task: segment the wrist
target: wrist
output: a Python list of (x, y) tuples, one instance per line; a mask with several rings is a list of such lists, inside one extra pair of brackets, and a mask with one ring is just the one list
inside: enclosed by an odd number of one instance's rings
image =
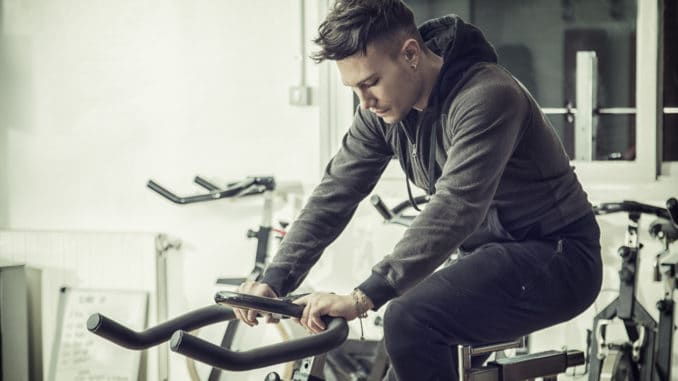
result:
[(373, 308), (375, 306), (371, 300), (363, 291), (357, 288), (352, 291), (350, 295), (354, 303), (355, 310), (357, 317), (362, 318), (367, 317), (367, 311)]

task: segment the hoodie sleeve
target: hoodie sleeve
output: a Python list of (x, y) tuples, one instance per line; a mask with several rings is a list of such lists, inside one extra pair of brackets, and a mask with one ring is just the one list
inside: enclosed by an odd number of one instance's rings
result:
[(436, 183), (436, 191), (427, 206), (417, 217), (390, 254), (374, 266), (371, 276), (358, 287), (372, 299), (376, 308), (420, 282), (446, 260), (481, 223), (487, 213), (505, 167), (517, 144), (530, 113), (527, 100), (516, 84), (503, 83), (480, 83), (459, 94), (452, 103), (443, 127), (446, 138), (451, 141), (441, 176)]
[(326, 167), (321, 183), (315, 188), (305, 206), (281, 243), (279, 250), (265, 271), (262, 281), (272, 287), (278, 295), (284, 295), (298, 287), (324, 250), (344, 229), (356, 210), (359, 203), (371, 192), (393, 155), (391, 147), (387, 144), (384, 132), (385, 125), (372, 114), (359, 108), (356, 112), (353, 124), (343, 138), (341, 147)]

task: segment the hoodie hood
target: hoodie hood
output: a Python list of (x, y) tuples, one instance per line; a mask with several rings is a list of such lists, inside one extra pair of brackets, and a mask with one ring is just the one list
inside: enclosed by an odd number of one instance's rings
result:
[[(427, 133), (430, 140), (428, 158), (426, 167), (427, 187), (427, 193), (431, 196), (435, 191), (435, 181), (440, 172), (440, 168), (436, 165), (435, 125), (443, 102), (450, 97), (454, 97), (454, 89), (460, 81), (467, 69), (479, 62), (497, 63), (497, 55), (495, 50), (479, 29), (472, 25), (466, 23), (458, 16), (454, 14), (445, 16), (427, 21), (418, 28), (424, 42), (428, 49), (443, 58), (443, 64), (428, 101), (428, 105), (419, 121), (419, 125), (430, 125), (431, 127)], [(411, 165), (409, 156), (406, 151), (410, 148), (405, 147), (401, 153), (404, 162), (403, 167), (406, 172)], [(413, 199), (409, 179), (406, 179), (408, 194), (414, 209), (419, 210)]]
[(428, 49), (441, 56), (444, 62), (438, 79), (429, 99), (429, 105), (435, 105), (445, 98), (459, 81), (467, 69), (477, 63), (482, 62), (497, 63), (496, 51), (479, 29), (472, 25), (464, 22), (460, 17), (454, 14), (445, 16), (427, 21), (419, 27), (420, 33)]

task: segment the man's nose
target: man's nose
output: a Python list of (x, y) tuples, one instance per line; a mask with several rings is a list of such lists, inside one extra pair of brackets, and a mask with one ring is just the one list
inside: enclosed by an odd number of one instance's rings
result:
[(359, 98), (361, 108), (364, 109), (368, 110), (376, 105), (376, 100), (369, 92), (362, 90), (359, 89), (355, 91)]

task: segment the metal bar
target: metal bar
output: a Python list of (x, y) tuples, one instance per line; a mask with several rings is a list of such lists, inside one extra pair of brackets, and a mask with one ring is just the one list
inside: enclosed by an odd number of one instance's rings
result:
[(570, 108), (572, 109), (564, 108), (543, 108), (541, 109), (544, 114), (561, 114), (576, 113), (576, 108)]
[(471, 350), (470, 346), (464, 345), (458, 345), (457, 349), (459, 381), (468, 381), (468, 371), (471, 367)]
[(471, 347), (471, 355), (475, 355), (493, 352), (514, 348), (522, 347), (522, 338), (511, 342), (507, 342), (477, 347)]
[(593, 161), (597, 126), (597, 119), (593, 112), (597, 103), (597, 77), (598, 65), (595, 51), (578, 51), (576, 58), (576, 93), (577, 111), (575, 115), (575, 160)]
[[(636, 46), (635, 58), (636, 64), (635, 76), (636, 122), (636, 154), (634, 171), (642, 175), (646, 181), (653, 181), (657, 178), (661, 164), (661, 158), (662, 146), (660, 140), (663, 121), (660, 112), (662, 108), (662, 99), (661, 90), (662, 76), (660, 51), (662, 51), (660, 43), (662, 39), (662, 5), (664, 1), (653, 1), (637, 1)], [(654, 368), (650, 366), (646, 368)]]
[(636, 108), (634, 107), (611, 107), (609, 108), (599, 108), (595, 111), (598, 115), (611, 114), (635, 114), (636, 112)]
[[(635, 107), (607, 107), (605, 108), (599, 108), (595, 110), (596, 114), (600, 115), (621, 114), (635, 114), (637, 110)], [(565, 108), (542, 108), (542, 113), (549, 115), (565, 115), (569, 113), (577, 114), (577, 108), (571, 108), (569, 109)], [(664, 107), (663, 110), (664, 114), (678, 114), (678, 107)]]
[[(608, 107), (604, 108), (599, 108), (595, 110), (597, 115), (622, 114), (635, 114), (637, 110), (635, 107)], [(544, 114), (551, 115), (565, 115), (569, 113), (577, 114), (577, 108), (571, 108), (570, 109), (564, 108), (550, 108), (546, 107), (541, 109)], [(678, 107), (664, 107), (663, 110), (664, 114), (678, 114)]]
[(305, 0), (299, 0), (299, 12), (300, 28), (299, 32), (300, 38), (299, 52), (300, 70), (299, 72), (300, 76), (299, 86), (306, 86), (306, 31), (305, 27), (306, 23), (305, 10)]
[(199, 176), (197, 176), (193, 179), (195, 183), (201, 186), (209, 191), (220, 191), (221, 189), (217, 186), (205, 179)]
[[(168, 308), (167, 255), (167, 250), (163, 248), (167, 240), (166, 235), (158, 235), (156, 238), (156, 287), (157, 296), (156, 305), (158, 322), (164, 322), (168, 320)], [(169, 378), (169, 347), (166, 342), (158, 346), (158, 376), (160, 381), (167, 381)]]
[(672, 299), (673, 294), (671, 293), (664, 299), (657, 304), (660, 313), (657, 338), (659, 338), (659, 342), (657, 346), (656, 363), (657, 368), (656, 372), (660, 375), (660, 379), (667, 380), (671, 380), (671, 359), (673, 343), (674, 311), (674, 303)]

